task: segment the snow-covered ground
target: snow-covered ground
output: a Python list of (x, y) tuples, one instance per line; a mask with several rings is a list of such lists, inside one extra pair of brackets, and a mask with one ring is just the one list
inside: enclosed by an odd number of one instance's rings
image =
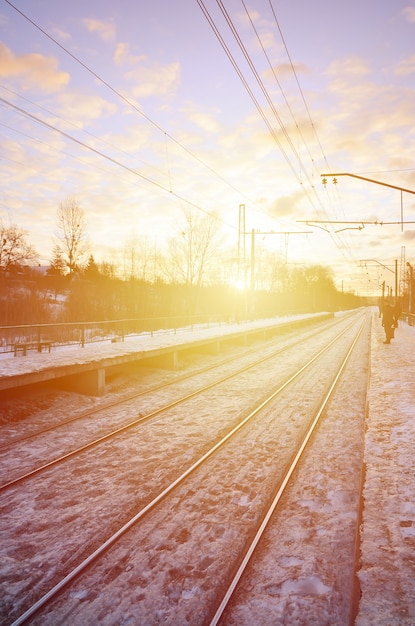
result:
[[(366, 471), (364, 487), (364, 505), (361, 532), (361, 565), (358, 575), (361, 585), (362, 595), (356, 622), (356, 626), (415, 626), (415, 490), (414, 478), (415, 461), (413, 451), (415, 436), (415, 394), (413, 361), (415, 352), (415, 329), (402, 323), (396, 332), (391, 345), (383, 345), (384, 335), (377, 313), (374, 309), (371, 344), (371, 374), (368, 395), (368, 411), (365, 440), (365, 457)], [(180, 335), (165, 335), (138, 338), (124, 343), (80, 348), (69, 348), (41, 354), (31, 353), (26, 356), (0, 358), (0, 376), (20, 367), (38, 367), (40, 362), (52, 364), (70, 358), (91, 358), (90, 349), (94, 351), (94, 360), (101, 354), (105, 356), (120, 350), (130, 350), (133, 342), (135, 350), (139, 340), (141, 346), (159, 344), (181, 341)], [(206, 332), (220, 334), (230, 327), (197, 330), (192, 333), (185, 332), (185, 338), (197, 339), (200, 332), (205, 337)], [(270, 319), (260, 324), (270, 324)], [(235, 330), (241, 330), (240, 325), (236, 325)], [(306, 626), (308, 621), (300, 622)]]
[[(27, 489), (10, 490), (0, 501), (4, 527), (1, 537), (2, 553), (8, 561), (0, 576), (6, 580), (3, 610), (19, 614), (30, 590), (36, 594), (51, 587), (55, 578), (54, 567), (63, 562), (66, 569), (76, 564), (80, 550), (90, 550), (102, 536), (122, 526), (122, 516), (143, 506), (177, 475), (187, 468), (204, 452), (209, 441), (216, 443), (219, 433), (226, 433), (250, 407), (256, 406), (270, 391), (284, 382), (287, 377), (330, 340), (337, 338), (341, 328), (348, 328), (348, 336), (341, 337), (342, 351), (337, 343), (274, 403), (236, 437), (170, 499), (159, 505), (118, 547), (85, 579), (58, 600), (47, 615), (42, 612), (34, 623), (53, 626), (66, 623), (61, 615), (71, 615), (71, 622), (77, 626), (101, 624), (154, 624), (163, 623), (193, 626), (205, 624), (217, 590), (223, 583), (224, 573), (240, 551), (289, 459), (293, 444), (303, 433), (305, 420), (321, 402), (321, 397), (355, 331), (346, 317), (340, 323), (321, 325), (268, 342), (257, 342), (254, 360), (278, 349), (272, 360), (263, 362), (219, 388), (211, 389), (201, 398), (194, 399), (123, 437), (99, 447), (94, 454), (65, 464), (60, 471), (30, 482)], [(34, 454), (43, 454), (44, 448), (53, 449), (66, 443), (50, 432), (43, 441), (31, 442), (4, 458), (2, 467), (5, 474)], [(365, 386), (358, 415), (363, 426), (365, 399)], [(136, 415), (142, 407), (129, 402), (131, 414)], [(283, 342), (294, 344), (291, 350), (280, 352)], [(311, 544), (308, 548), (312, 563), (316, 552)], [(354, 429), (347, 423), (351, 438), (355, 440)], [(362, 458), (361, 436), (357, 455)], [(59, 531), (48, 522), (52, 517)], [(367, 371), (367, 349), (363, 360)], [(239, 347), (245, 361), (246, 349)], [(312, 482), (319, 486), (321, 476)], [(179, 392), (187, 392), (182, 383)], [(12, 532), (18, 527), (18, 539)]]
[(281, 324), (306, 318), (311, 319), (322, 315), (319, 313), (313, 314), (288, 316), (237, 323), (207, 324), (174, 330), (162, 330), (152, 333), (146, 332), (139, 335), (126, 336), (124, 341), (112, 343), (110, 340), (101, 342), (87, 343), (81, 348), (79, 344), (65, 346), (53, 347), (50, 353), (44, 351), (40, 354), (34, 350), (29, 350), (24, 357), (20, 351), (15, 358), (13, 353), (0, 353), (0, 378), (43, 369), (67, 365), (80, 364), (123, 355), (170, 346), (177, 346), (190, 342), (220, 336), (230, 335), (252, 329), (273, 327), (277, 324)]
[(359, 572), (362, 594), (356, 626), (413, 626), (415, 622), (415, 459), (414, 451), (415, 437), (415, 329), (401, 322), (390, 345), (383, 345), (384, 335), (379, 318), (374, 311), (371, 348), (371, 375), (368, 399), (368, 411), (365, 447), (366, 478), (364, 488), (364, 507), (361, 534), (361, 568)]

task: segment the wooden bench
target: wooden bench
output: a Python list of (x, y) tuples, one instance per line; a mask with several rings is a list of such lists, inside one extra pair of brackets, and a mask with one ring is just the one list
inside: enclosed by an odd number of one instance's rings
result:
[(21, 350), (24, 357), (26, 355), (28, 349), (37, 349), (38, 352), (42, 352), (43, 348), (47, 348), (49, 353), (51, 352), (52, 341), (39, 341), (37, 342), (18, 342), (13, 344), (14, 352), (14, 356), (17, 356), (18, 351)]

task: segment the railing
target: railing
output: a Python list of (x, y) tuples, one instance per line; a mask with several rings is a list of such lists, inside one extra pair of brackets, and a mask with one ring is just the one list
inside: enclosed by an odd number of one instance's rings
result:
[(192, 331), (196, 326), (204, 328), (232, 321), (229, 317), (219, 316), (187, 316), (165, 317), (113, 320), (94, 322), (81, 322), (8, 326), (0, 327), (0, 351), (5, 352), (14, 352), (14, 346), (21, 343), (39, 345), (43, 342), (51, 342), (53, 346), (72, 345), (79, 345), (83, 347), (88, 343), (103, 341), (124, 341), (125, 337), (146, 334), (154, 335), (169, 332), (176, 332), (180, 327)]

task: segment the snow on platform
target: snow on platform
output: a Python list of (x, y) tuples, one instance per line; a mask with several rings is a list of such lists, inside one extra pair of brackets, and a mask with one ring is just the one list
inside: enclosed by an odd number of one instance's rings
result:
[(93, 395), (101, 395), (105, 389), (105, 368), (130, 362), (153, 358), (161, 359), (168, 363), (167, 367), (173, 368), (177, 367), (179, 351), (200, 347), (235, 338), (244, 339), (250, 334), (261, 332), (266, 333), (284, 326), (295, 324), (300, 325), (333, 317), (332, 313), (316, 313), (312, 314), (281, 317), (230, 324), (226, 323), (195, 326), (172, 330), (164, 330), (125, 337), (123, 341), (107, 341), (87, 343), (82, 347), (78, 344), (74, 345), (52, 347), (51, 352), (41, 352), (29, 349), (25, 355), (20, 351), (16, 354), (6, 353), (0, 356), (0, 391), (59, 378), (66, 378), (73, 389)]
[[(355, 625), (363, 626), (415, 626), (415, 620), (415, 402), (415, 328), (401, 322), (390, 345), (383, 344), (384, 334), (378, 314), (374, 308), (371, 343), (371, 374), (368, 392), (368, 408), (365, 453), (366, 472), (363, 495), (364, 508), (361, 529), (361, 564), (358, 576), (361, 586), (361, 599)], [(31, 352), (26, 356), (0, 355), (0, 378), (42, 368), (95, 361), (117, 355), (160, 347), (179, 345), (190, 341), (238, 332), (245, 328), (275, 325), (276, 319), (216, 327), (185, 329), (176, 332), (168, 331), (158, 334), (126, 338), (125, 342), (115, 343), (89, 344), (82, 348), (78, 346), (54, 349), (50, 354)], [(279, 318), (281, 324), (294, 318)]]
[(364, 488), (364, 507), (361, 534), (361, 568), (358, 574), (362, 593), (356, 626), (413, 626), (415, 622), (415, 456), (415, 328), (401, 322), (390, 345), (383, 344), (385, 337), (378, 314), (374, 312), (373, 317), (371, 347), (371, 375), (368, 398), (368, 411), (365, 447), (366, 478)]

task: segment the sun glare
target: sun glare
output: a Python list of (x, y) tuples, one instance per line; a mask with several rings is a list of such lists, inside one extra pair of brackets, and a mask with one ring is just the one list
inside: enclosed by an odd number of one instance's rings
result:
[(236, 279), (233, 283), (233, 285), (236, 289), (241, 290), (245, 289), (245, 283), (243, 279)]

